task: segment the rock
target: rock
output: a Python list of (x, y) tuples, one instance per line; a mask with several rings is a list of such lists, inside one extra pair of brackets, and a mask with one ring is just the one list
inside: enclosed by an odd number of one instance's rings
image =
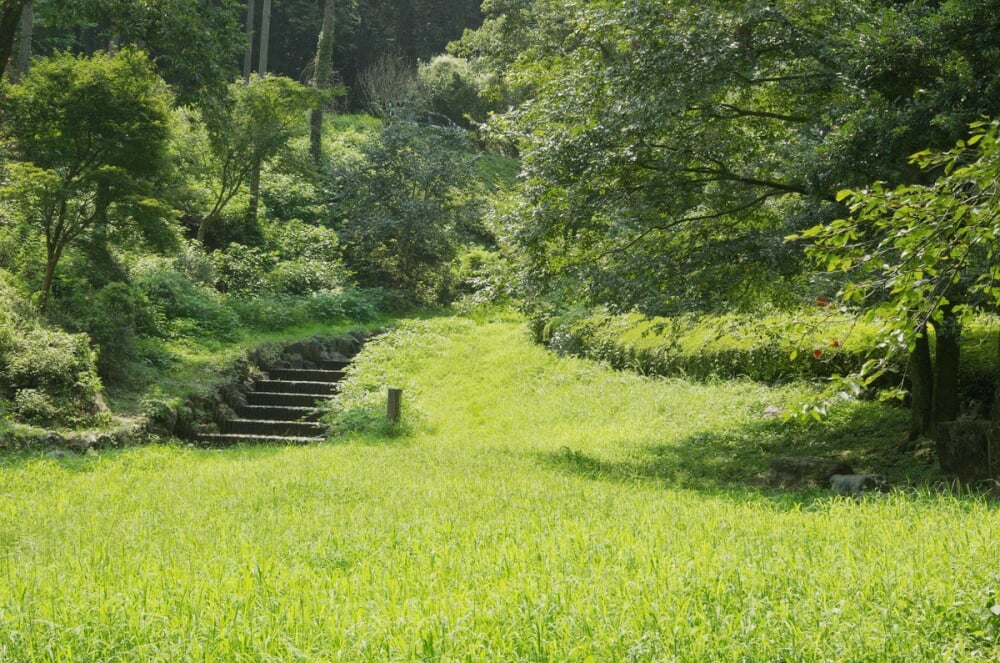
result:
[(54, 431), (46, 431), (37, 437), (36, 439), (39, 445), (45, 447), (62, 447), (66, 445), (66, 439), (58, 433)]
[(71, 455), (68, 451), (61, 449), (55, 449), (48, 451), (45, 455), (46, 458), (55, 459), (60, 459), (69, 457)]
[(885, 476), (880, 474), (834, 474), (830, 479), (831, 490), (841, 495), (859, 497), (866, 492), (875, 491), (885, 493), (890, 491), (889, 484)]
[(853, 469), (844, 462), (825, 458), (809, 456), (805, 457), (780, 457), (773, 460), (769, 467), (768, 481), (773, 484), (792, 485), (804, 482), (827, 483), (834, 474), (854, 474)]
[(783, 413), (783, 409), (778, 406), (772, 405), (765, 408), (762, 414), (763, 418), (768, 419), (772, 419), (781, 417)]

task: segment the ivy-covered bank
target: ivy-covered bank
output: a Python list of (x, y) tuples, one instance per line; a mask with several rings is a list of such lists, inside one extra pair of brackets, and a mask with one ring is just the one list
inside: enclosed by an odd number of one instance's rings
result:
[[(534, 319), (532, 327), (535, 338), (557, 352), (604, 361), (616, 369), (635, 371), (646, 375), (681, 376), (699, 380), (744, 377), (770, 384), (799, 380), (823, 380), (857, 371), (880, 352), (875, 326), (846, 317), (836, 318), (821, 314), (754, 316), (743, 315), (689, 316), (666, 318), (598, 313)], [(962, 398), (965, 408), (981, 415), (991, 405), (998, 359), (994, 323), (984, 320), (968, 329), (963, 339)], [(889, 387), (904, 383), (906, 367), (897, 363), (879, 384)]]

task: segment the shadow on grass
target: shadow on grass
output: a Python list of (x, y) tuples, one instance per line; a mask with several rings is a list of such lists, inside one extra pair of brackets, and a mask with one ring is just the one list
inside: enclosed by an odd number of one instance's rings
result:
[(915, 460), (913, 452), (902, 452), (899, 445), (906, 435), (908, 414), (904, 410), (875, 404), (862, 404), (825, 422), (784, 422), (777, 420), (762, 420), (735, 429), (701, 432), (673, 442), (638, 447), (622, 460), (603, 459), (566, 447), (554, 452), (542, 454), (542, 461), (552, 468), (594, 479), (625, 482), (648, 481), (674, 487), (719, 492), (756, 490), (770, 494), (787, 493), (769, 485), (766, 479), (770, 462), (779, 456), (818, 456), (845, 461), (857, 472), (878, 472), (886, 475), (894, 485), (929, 482), (940, 478), (933, 465)]

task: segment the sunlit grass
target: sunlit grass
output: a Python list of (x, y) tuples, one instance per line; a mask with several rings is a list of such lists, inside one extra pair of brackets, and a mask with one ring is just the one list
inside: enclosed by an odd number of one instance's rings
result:
[(517, 321), (434, 320), (411, 323), (368, 348), (350, 392), (380, 394), (387, 385), (403, 386), (407, 435), (390, 437), (364, 432), (320, 446), (209, 451), (163, 446), (66, 459), (12, 457), (0, 466), (0, 661), (993, 661), (1000, 652), (989, 590), (1000, 588), (996, 544), (1000, 520), (990, 503), (915, 489), (857, 503), (814, 491), (789, 494), (756, 486), (762, 457), (798, 442), (814, 454), (830, 443), (849, 457), (848, 432), (880, 420), (891, 438), (899, 418), (870, 404), (838, 416), (832, 437), (821, 427), (761, 422), (762, 407), (796, 396), (796, 388), (770, 389), (748, 382), (705, 384), (650, 380), (547, 354), (531, 344)]

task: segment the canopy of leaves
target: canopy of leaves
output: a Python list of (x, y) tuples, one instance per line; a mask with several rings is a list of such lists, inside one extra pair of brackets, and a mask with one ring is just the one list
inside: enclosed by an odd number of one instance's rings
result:
[(383, 131), (364, 144), (361, 164), (349, 167), (338, 177), (345, 190), (341, 208), (346, 218), (339, 229), (348, 265), (356, 271), (362, 284), (394, 288), (421, 302), (434, 303), (449, 296), (446, 267), (464, 244), (488, 243), (491, 238), (480, 223), (480, 196), (475, 195), (480, 184), (478, 178), (469, 175), (475, 155), (471, 152), (468, 132), (454, 127), (425, 127), (410, 122), (398, 121), (387, 124)]
[[(1000, 124), (996, 121), (974, 123), (971, 138), (959, 141), (953, 149), (941, 152), (923, 151), (914, 155), (910, 161), (924, 172), (939, 174), (931, 184), (889, 185), (881, 181), (863, 189), (842, 191), (839, 196), (848, 206), (851, 216), (806, 230), (795, 238), (811, 240), (808, 252), (827, 271), (843, 273), (847, 281), (838, 296), (844, 304), (863, 307), (871, 317), (883, 322), (886, 354), (890, 356), (912, 350), (917, 334), (924, 333), (928, 322), (939, 322), (946, 313), (966, 320), (979, 310), (995, 311), (1000, 301)], [(871, 364), (869, 371), (875, 371), (882, 364)]]
[(523, 283), (529, 296), (667, 313), (681, 309), (756, 304), (761, 297), (780, 300), (801, 286), (802, 255), (781, 241), (786, 234), (837, 217), (836, 190), (880, 178), (900, 183), (921, 176), (905, 159), (922, 146), (950, 144), (968, 122), (995, 103), (1000, 50), (984, 47), (983, 33), (1000, 36), (993, 0), (960, 0), (938, 3), (903, 3), (872, 0), (705, 2), (646, 0), (562, 4), (551, 0), (498, 0), (484, 5), (489, 17), (479, 34), (464, 40), (466, 50), (502, 67), (507, 87), (525, 101), (493, 127), (517, 143), (524, 157), (524, 187), (505, 218), (510, 244), (523, 259)]
[(161, 0), (154, 2), (139, 0), (36, 0), (36, 22), (40, 25), (34, 37), (34, 52), (46, 55), (52, 51), (67, 49), (87, 53), (107, 48), (109, 44), (140, 45), (147, 52), (161, 74), (173, 88), (179, 102), (189, 103), (221, 93), (232, 78), (244, 42), (239, 26), (239, 0)]
[(126, 219), (145, 217), (151, 208), (159, 208), (150, 181), (166, 168), (171, 96), (143, 53), (126, 48), (113, 55), (100, 53), (88, 58), (66, 53), (38, 62), (22, 82), (7, 89), (3, 125), (12, 139), (7, 146), (16, 161), (10, 163), (2, 194), (13, 202), (23, 224), (40, 232), (46, 245), (46, 275), (41, 287), (41, 303), (51, 286), (54, 270), (66, 247), (97, 228), (105, 232), (111, 208), (120, 206)]

